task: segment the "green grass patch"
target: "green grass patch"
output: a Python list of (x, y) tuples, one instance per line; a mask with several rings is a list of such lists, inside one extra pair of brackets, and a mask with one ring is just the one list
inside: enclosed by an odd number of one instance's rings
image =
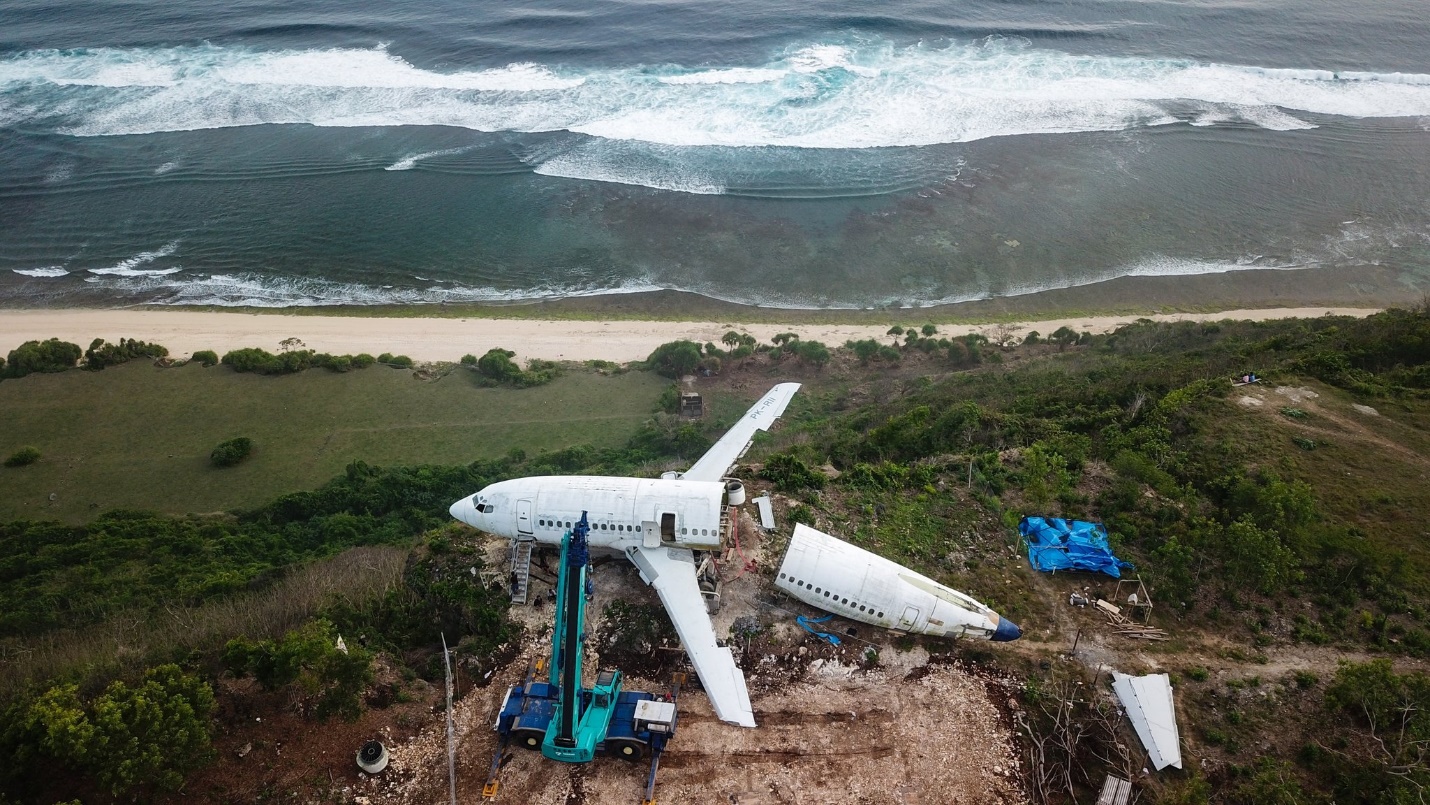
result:
[[(34, 375), (0, 383), (0, 410), (5, 411), (5, 427), (0, 428), (0, 456), (33, 445), (45, 459), (23, 470), (0, 470), (0, 520), (37, 519), (84, 522), (109, 509), (141, 507), (176, 513), (217, 511), (256, 506), (286, 492), (318, 487), (356, 459), (377, 465), (456, 464), (498, 457), (518, 448), (532, 455), (580, 444), (609, 448), (623, 444), (649, 416), (666, 381), (644, 371), (605, 376), (578, 368), (537, 389), (478, 388), (474, 374), (463, 368), (435, 381), (417, 380), (412, 372), (379, 366), (343, 374), (312, 369), (295, 375), (268, 377), (191, 364), (166, 370), (136, 361), (98, 373), (76, 371)], [(234, 468), (215, 469), (208, 458), (215, 445), (241, 435), (253, 440), (253, 456)]]

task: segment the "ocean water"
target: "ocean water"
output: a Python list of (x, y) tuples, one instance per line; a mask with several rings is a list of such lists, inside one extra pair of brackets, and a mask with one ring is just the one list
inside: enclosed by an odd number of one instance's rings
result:
[(1419, 298), (1430, 285), (1430, 17), (1418, 0), (967, 0), (963, 2), (628, 2), (461, 3), (96, 0), (0, 0), (0, 305), (142, 303), (280, 306), (513, 300), (677, 289), (742, 303), (790, 307), (922, 305), (1099, 286), (1139, 277), (1237, 276), (1249, 288), (1296, 271), (1335, 298)]

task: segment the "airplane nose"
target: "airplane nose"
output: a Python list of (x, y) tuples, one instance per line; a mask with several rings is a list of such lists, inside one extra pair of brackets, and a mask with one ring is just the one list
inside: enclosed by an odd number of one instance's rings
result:
[(994, 642), (1010, 642), (1019, 639), (1022, 634), (1022, 630), (1013, 622), (1008, 618), (1000, 616), (998, 626), (994, 633), (989, 639)]
[(477, 512), (470, 496), (459, 500), (450, 506), (449, 513), (456, 519), (474, 527), (478, 527), (477, 516)]

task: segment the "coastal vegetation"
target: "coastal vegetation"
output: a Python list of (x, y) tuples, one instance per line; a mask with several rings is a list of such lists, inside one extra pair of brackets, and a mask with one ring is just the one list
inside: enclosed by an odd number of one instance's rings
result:
[(28, 341), (11, 351), (3, 365), (5, 377), (18, 378), (37, 372), (60, 372), (72, 368), (76, 365), (83, 353), (78, 345), (52, 338), (45, 341)]
[[(1068, 586), (1112, 596), (1110, 585), (1090, 575), (1037, 576), (1018, 552), (1015, 524), (1029, 514), (1102, 520), (1119, 556), (1134, 563), (1157, 603), (1151, 621), (1173, 637), (1117, 655), (1121, 671), (1151, 662), (1174, 673), (1187, 768), (1138, 781), (1148, 802), (1413, 802), (1430, 781), (1427, 675), (1408, 664), (1430, 655), (1430, 552), (1421, 533), (1429, 511), (1430, 307), (1357, 319), (1130, 325), (1103, 337), (1060, 331), (1033, 339), (1005, 329), (946, 341), (933, 325), (890, 329), (888, 341), (857, 342), (816, 361), (793, 330), (770, 344), (674, 342), (651, 355), (646, 373), (571, 366), (538, 388), (486, 388), (465, 370), (424, 382), (409, 372), (272, 376), (133, 366), (0, 383), (0, 398), (24, 384), (40, 384), (73, 426), (84, 395), (137, 396), (144, 424), (211, 419), (192, 406), (216, 395), (245, 399), (241, 414), (224, 417), (224, 433), (247, 432), (265, 448), (225, 474), (308, 463), (332, 438), (335, 409), (302, 408), (312, 400), (346, 399), (345, 421), (430, 420), (444, 441), (475, 432), (482, 447), (455, 461), (384, 461), (376, 442), (347, 442), (336, 478), (192, 515), (193, 467), (163, 477), (183, 495), (137, 487), (126, 500), (158, 511), (105, 508), (59, 523), (35, 516), (0, 525), (0, 654), (14, 658), (0, 680), (7, 717), (0, 748), (18, 759), (4, 779), (18, 797), (147, 793), (90, 752), (104, 711), (104, 730), (164, 761), (142, 770), (159, 787), (182, 778), (206, 758), (207, 732), (182, 729), (188, 708), (203, 722), (205, 698), (248, 680), (314, 718), (351, 718), (405, 691), (400, 680), (440, 678), (440, 634), (486, 674), (519, 633), (505, 615), (505, 577), (445, 511), (451, 501), (504, 477), (573, 473), (655, 475), (697, 457), (768, 381), (795, 378), (806, 384), (777, 432), (757, 438), (746, 474), (785, 496), (780, 516), (841, 535), (984, 600), (1028, 630), (1024, 641), (1001, 653), (959, 645), (960, 654), (1022, 678), (1031, 794), (1040, 804), (1094, 795), (1104, 773), (1135, 773), (1112, 716), (1082, 693), (1098, 678), (1069, 655)], [(32, 656), (36, 646), (76, 645), (118, 623), (148, 623), (154, 638), (139, 651)], [(74, 454), (43, 417), (20, 408), (18, 437), (45, 450), (46, 462), (5, 477), (17, 483)], [(656, 375), (704, 367), (707, 417), (692, 422), (668, 412), (681, 389)], [(653, 613), (616, 610), (636, 653), (670, 640)], [(123, 708), (143, 688), (175, 726), (137, 736)], [(340, 584), (288, 606), (313, 568), (345, 568), (357, 551), (372, 571), (322, 572)], [(86, 782), (67, 788), (33, 784), (37, 768), (70, 768)], [(114, 486), (137, 465), (96, 462), (95, 482)], [(499, 439), (539, 409), (544, 445), (527, 432)], [(509, 379), (513, 355), (494, 349), (489, 367)], [(432, 441), (397, 456), (440, 452)], [(205, 627), (168, 631), (170, 621), (198, 622)], [(454, 411), (481, 411), (453, 429)], [(1232, 385), (1253, 370), (1262, 383)], [(296, 417), (280, 435), (270, 423)]]

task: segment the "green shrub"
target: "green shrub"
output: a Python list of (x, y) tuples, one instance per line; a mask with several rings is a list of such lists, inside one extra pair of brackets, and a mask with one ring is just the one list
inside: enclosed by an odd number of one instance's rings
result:
[(219, 357), (215, 351), (211, 350), (201, 350), (194, 353), (190, 361), (199, 362), (206, 367), (217, 365), (220, 361)]
[(394, 357), (391, 353), (387, 353), (385, 352), (376, 357), (376, 363), (387, 364), (392, 362)]
[(171, 663), (148, 670), (137, 688), (117, 680), (87, 703), (81, 701), (77, 685), (54, 686), (28, 704), (21, 722), (10, 726), (24, 734), (18, 736), (41, 754), (67, 768), (90, 774), (115, 797), (150, 786), (163, 790), (176, 790), (182, 785), (185, 775), (211, 759), (209, 719), (214, 707), (214, 694), (208, 684)]
[(397, 355), (390, 358), (386, 363), (396, 368), (410, 369), (414, 366), (414, 362), (410, 357), (403, 355)]
[(817, 367), (822, 367), (830, 361), (831, 353), (827, 346), (820, 341), (797, 341), (794, 347), (795, 354), (803, 362), (811, 364)]
[(252, 441), (246, 437), (238, 437), (224, 442), (214, 448), (210, 455), (211, 463), (216, 467), (224, 468), (236, 465), (249, 456), (252, 450)]
[(478, 360), (476, 356), (469, 353), (462, 356), (459, 363), (466, 366), (472, 366), (476, 365)]
[(41, 456), (40, 450), (32, 446), (27, 446), (20, 449), (7, 458), (3, 465), (7, 467), (19, 467), (31, 465), (38, 461)]
[(556, 362), (537, 359), (530, 359), (524, 372), (513, 359), (515, 352), (497, 347), (490, 350), (475, 362), (475, 368), (480, 375), (490, 381), (521, 387), (530, 387), (545, 384), (560, 375), (560, 366)]
[(74, 367), (82, 356), (83, 351), (78, 345), (52, 338), (45, 341), (28, 341), (9, 353), (7, 364), (7, 377), (18, 378), (36, 372), (46, 373), (63, 371)]
[(331, 622), (321, 619), (286, 634), (281, 641), (251, 641), (241, 638), (230, 641), (225, 648), (222, 659), (227, 670), (237, 676), (253, 676), (267, 691), (291, 687), (303, 697), (302, 705), (305, 712), (309, 709), (320, 721), (337, 714), (347, 720), (355, 720), (362, 713), (362, 694), (373, 679), (372, 654), (356, 644), (339, 647), (337, 630)]
[(650, 354), (642, 366), (646, 369), (655, 371), (663, 376), (676, 379), (694, 372), (698, 367), (702, 357), (700, 344), (687, 340), (680, 340), (660, 345)]
[(366, 353), (360, 353), (352, 357), (352, 367), (358, 369), (368, 368), (377, 362), (375, 357)]
[(786, 492), (796, 492), (806, 489), (822, 489), (827, 481), (824, 475), (811, 469), (800, 459), (787, 453), (779, 453), (768, 457), (759, 474), (761, 478), (771, 481), (780, 490)]
[(103, 338), (95, 338), (85, 353), (85, 368), (92, 371), (98, 371), (108, 367), (121, 364), (138, 357), (160, 358), (168, 355), (168, 349), (158, 344), (150, 344), (134, 339), (121, 338), (118, 344), (107, 343)]

